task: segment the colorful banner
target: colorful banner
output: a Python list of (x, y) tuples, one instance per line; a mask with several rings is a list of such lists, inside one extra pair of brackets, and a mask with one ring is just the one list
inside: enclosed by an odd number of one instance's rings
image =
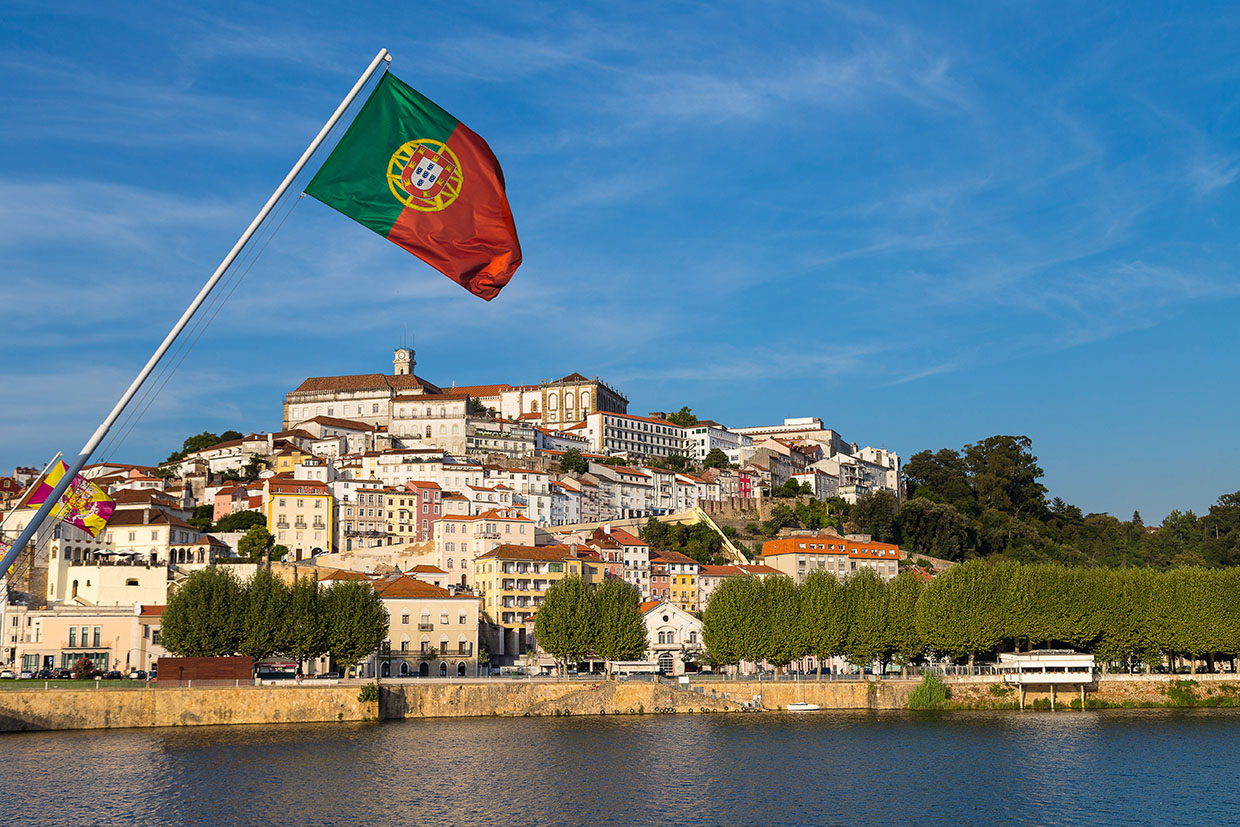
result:
[[(102, 532), (115, 509), (115, 503), (105, 492), (79, 474), (74, 479), (50, 514), (64, 522), (82, 529), (97, 537)], [(60, 460), (38, 484), (26, 503), (31, 506), (44, 504), (68, 468), (67, 464)]]
[[(0, 561), (4, 558), (12, 547), (12, 544), (0, 537)], [(4, 578), (8, 576), (16, 562), (15, 560), (14, 563), (10, 565), (6, 571), (0, 572), (0, 578)]]

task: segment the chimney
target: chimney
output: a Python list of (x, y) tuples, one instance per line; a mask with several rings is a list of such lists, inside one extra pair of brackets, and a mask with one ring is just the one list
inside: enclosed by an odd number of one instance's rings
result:
[(575, 543), (570, 544), (569, 549), (570, 553), (570, 557), (574, 558), (578, 557), (578, 544), (574, 542)]
[(612, 532), (612, 526), (608, 523), (603, 526), (604, 533), (610, 537)]

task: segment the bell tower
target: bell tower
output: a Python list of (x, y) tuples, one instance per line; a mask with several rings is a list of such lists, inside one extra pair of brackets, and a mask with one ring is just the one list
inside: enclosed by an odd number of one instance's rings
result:
[(394, 375), (412, 375), (416, 364), (415, 353), (411, 348), (396, 348), (393, 364), (394, 368)]

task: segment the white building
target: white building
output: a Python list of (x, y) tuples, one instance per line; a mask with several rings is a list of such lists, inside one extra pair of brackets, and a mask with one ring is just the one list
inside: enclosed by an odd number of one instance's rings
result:
[(665, 420), (624, 414), (597, 412), (588, 416), (577, 425), (564, 429), (572, 433), (581, 433), (589, 442), (593, 452), (609, 455), (621, 455), (644, 457), (665, 457), (673, 454), (686, 455), (686, 430)]
[(700, 420), (694, 425), (685, 429), (686, 455), (700, 464), (712, 449), (719, 449), (726, 454), (730, 463), (740, 464), (742, 460), (742, 449), (752, 444), (752, 438), (748, 435), (730, 430), (725, 426), (710, 420)]
[(685, 662), (705, 652), (702, 621), (688, 611), (665, 601), (650, 601), (642, 604), (641, 609), (647, 635), (647, 648), (646, 659), (656, 663), (660, 672), (669, 675), (681, 675), (685, 673)]

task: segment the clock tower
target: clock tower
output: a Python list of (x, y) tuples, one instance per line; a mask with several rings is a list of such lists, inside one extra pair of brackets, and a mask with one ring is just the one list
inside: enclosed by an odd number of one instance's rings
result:
[(394, 367), (394, 375), (412, 375), (416, 364), (415, 353), (412, 349), (406, 348), (399, 348), (395, 350), (395, 355), (393, 363)]

